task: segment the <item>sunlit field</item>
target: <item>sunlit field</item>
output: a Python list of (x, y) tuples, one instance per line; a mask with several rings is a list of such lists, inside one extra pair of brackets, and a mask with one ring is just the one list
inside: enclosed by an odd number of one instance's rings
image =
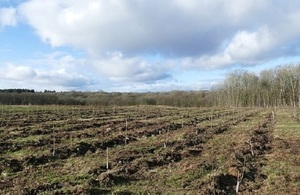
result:
[(300, 139), (298, 115), (283, 109), (276, 110), (255, 108), (182, 108), (155, 106), (110, 107), (67, 106), (2, 106), (0, 112), (0, 137), (1, 141), (0, 176), (0, 194), (112, 194), (215, 194), (232, 194), (237, 191), (243, 194), (255, 193), (262, 194), (274, 193), (278, 194), (295, 193), (299, 191)]

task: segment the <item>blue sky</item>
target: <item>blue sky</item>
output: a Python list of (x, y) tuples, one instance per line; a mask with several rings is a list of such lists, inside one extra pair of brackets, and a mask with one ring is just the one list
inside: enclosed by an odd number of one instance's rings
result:
[(259, 74), (259, 71), (287, 64), (297, 64), (300, 60), (300, 2), (296, 0), (279, 1), (275, 0), (205, 0), (201, 1), (195, 0), (88, 0), (84, 1), (78, 0), (0, 0), (0, 88), (28, 88), (40, 91), (46, 90), (67, 91), (73, 90), (90, 91), (110, 91), (135, 92), (209, 89), (223, 80), (228, 72), (238, 69), (245, 69)]

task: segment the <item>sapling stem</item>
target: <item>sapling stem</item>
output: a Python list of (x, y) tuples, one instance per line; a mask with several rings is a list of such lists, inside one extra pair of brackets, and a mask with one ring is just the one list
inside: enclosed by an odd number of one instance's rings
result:
[(238, 171), (237, 181), (236, 190), (236, 194), (238, 194), (240, 185), (243, 179), (245, 170), (245, 166), (246, 160), (244, 156), (244, 161), (242, 171)]
[(128, 136), (128, 130), (127, 132), (128, 126), (128, 122), (126, 117), (126, 127), (125, 132), (126, 130), (125, 137), (125, 146), (127, 144)]
[(254, 156), (253, 145), (252, 141), (250, 140), (249, 139), (249, 143), (251, 151), (252, 156)]
[(55, 156), (55, 151), (56, 149), (55, 140), (56, 142), (55, 137), (55, 133), (54, 135), (55, 131), (54, 126), (53, 124), (53, 150), (52, 155)]
[(240, 183), (241, 181), (239, 179), (239, 174), (241, 173), (238, 173), (237, 183), (236, 188), (236, 194), (238, 194), (239, 190)]
[(108, 148), (107, 146), (106, 153), (106, 168), (108, 171), (109, 167), (109, 161), (108, 152)]

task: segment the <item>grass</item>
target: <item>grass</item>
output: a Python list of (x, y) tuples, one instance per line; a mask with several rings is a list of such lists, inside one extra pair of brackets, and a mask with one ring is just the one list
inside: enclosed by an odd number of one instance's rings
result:
[(12, 152), (7, 152), (3, 155), (5, 158), (9, 158), (14, 159), (12, 158), (19, 159), (24, 159), (25, 157), (32, 156), (37, 156), (50, 154), (50, 150), (40, 150), (36, 151), (32, 150), (29, 148), (25, 149), (23, 149)]
[(296, 137), (300, 137), (300, 123), (295, 121), (289, 121), (289, 119), (285, 117), (286, 118), (286, 122), (281, 122), (280, 124), (276, 125), (276, 128), (274, 132), (274, 137), (277, 138), (283, 138), (288, 139)]
[(21, 144), (25, 142), (36, 142), (43, 138), (47, 138), (46, 137), (45, 135), (29, 135), (31, 136), (23, 137), (19, 137), (13, 140), (15, 143), (19, 143)]
[(297, 194), (300, 190), (300, 154), (299, 150), (300, 144), (300, 123), (292, 117), (292, 113), (285, 109), (282, 109), (277, 112), (276, 117), (276, 121), (274, 129), (274, 138), (272, 146), (272, 153), (267, 155), (266, 165), (263, 169), (264, 174), (268, 176), (265, 187), (262, 189), (262, 193), (266, 192), (270, 194), (272, 193), (279, 194)]

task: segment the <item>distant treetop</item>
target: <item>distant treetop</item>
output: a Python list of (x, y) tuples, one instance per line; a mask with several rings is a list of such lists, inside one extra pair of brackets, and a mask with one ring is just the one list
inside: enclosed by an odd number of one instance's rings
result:
[(32, 89), (0, 89), (0, 93), (34, 93), (36, 92)]

